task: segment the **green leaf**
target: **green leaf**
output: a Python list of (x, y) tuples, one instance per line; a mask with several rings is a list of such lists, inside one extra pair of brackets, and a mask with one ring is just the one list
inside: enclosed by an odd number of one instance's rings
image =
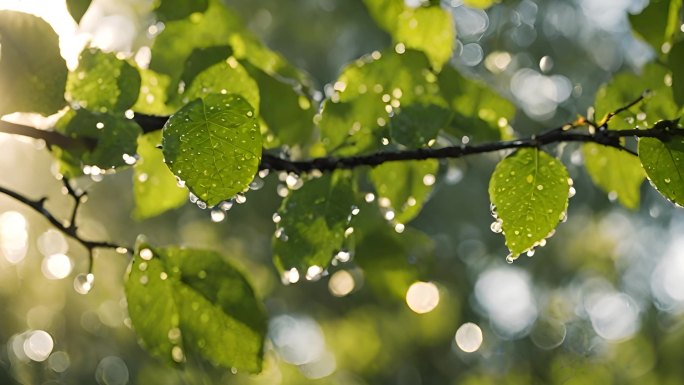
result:
[(249, 63), (243, 62), (247, 70), (258, 85), (258, 91), (261, 99), (260, 108), (260, 115), (277, 141), (281, 144), (296, 145), (304, 145), (310, 141), (314, 127), (313, 118), (315, 114), (315, 110), (310, 99), (300, 92), (296, 91), (292, 85), (281, 81)]
[(254, 109), (254, 114), (259, 114), (260, 92), (259, 88), (256, 83), (241, 64), (235, 58), (231, 57), (226, 60), (211, 66), (197, 75), (189, 84), (184, 93), (180, 95), (182, 104), (199, 97), (200, 98), (212, 93), (231, 94), (236, 94), (242, 96)]
[(355, 190), (350, 173), (340, 171), (307, 181), (297, 190), (291, 191), (289, 196), (283, 201), (278, 213), (280, 218), (273, 241), (274, 262), (280, 273), (289, 272), (294, 268), (302, 278), (309, 272), (309, 279), (315, 279), (327, 266), (336, 252), (342, 248), (344, 239), (355, 201), (354, 196)]
[(60, 149), (56, 151), (56, 155), (62, 161), (63, 171), (67, 176), (77, 176), (81, 174), (84, 166), (96, 166), (104, 170), (128, 165), (125, 159), (132, 159), (136, 152), (136, 141), (142, 130), (135, 122), (124, 118), (107, 114), (94, 113), (83, 109), (75, 110), (70, 110), (56, 123), (55, 130), (71, 138), (85, 140), (93, 144), (91, 149)]
[(435, 75), (430, 71), (427, 59), (422, 53), (410, 50), (401, 55), (391, 50), (382, 54), (378, 52), (357, 61), (345, 69), (334, 86), (335, 92), (325, 104), (321, 114), (319, 124), (322, 134), (322, 141), (327, 151), (342, 155), (350, 155), (379, 148), (383, 145), (381, 138), (389, 136), (388, 126), (390, 115), (394, 108), (419, 102), (424, 103), (443, 104), (436, 81)]
[(67, 76), (67, 69), (65, 61), (60, 55), (57, 35), (47, 23), (38, 17), (18, 12), (8, 11), (0, 11), (0, 95), (0, 115), (16, 112), (35, 112), (44, 115), (50, 115), (56, 112), (65, 105), (64, 94)]
[(152, 50), (152, 56), (149, 68), (156, 72), (165, 74), (170, 76), (172, 85), (177, 85), (184, 68), (180, 63), (185, 63), (195, 49), (208, 47), (225, 45), (233, 33), (244, 31), (244, 26), (238, 17), (230, 11), (218, 0), (209, 0), (209, 5), (205, 13), (193, 13), (189, 18), (165, 23), (165, 28), (156, 38)]
[(68, 75), (66, 96), (68, 100), (92, 111), (106, 112), (111, 111), (123, 111), (133, 106), (138, 98), (141, 86), (141, 77), (137, 69), (124, 60), (120, 60), (112, 53), (105, 53), (96, 49), (85, 49), (80, 56), (78, 69)]
[(189, 356), (199, 355), (213, 364), (254, 373), (261, 371), (264, 338), (266, 330), (266, 317), (264, 309), (244, 275), (216, 252), (173, 247), (154, 248), (144, 242), (139, 241), (126, 278), (125, 289), (129, 315), (136, 332), (144, 346), (151, 354), (172, 365), (182, 365)]
[(208, 4), (208, 0), (159, 0), (159, 4), (154, 11), (158, 19), (165, 22), (170, 21), (183, 19), (198, 11), (200, 13), (206, 11)]
[(509, 123), (515, 116), (516, 108), (510, 101), (499, 95), (484, 83), (464, 77), (456, 69), (446, 66), (438, 76), (438, 80), (441, 93), (454, 113), (452, 122), (447, 132), (458, 137), (467, 136), (473, 141), (498, 140), (510, 136), (505, 130)]
[(670, 75), (666, 68), (656, 63), (645, 65), (640, 74), (624, 73), (613, 78), (610, 83), (600, 88), (597, 93), (595, 106), (597, 118), (606, 116), (607, 114), (625, 106), (637, 99), (643, 92), (649, 90), (644, 101), (623, 112), (609, 122), (610, 129), (630, 129), (638, 125), (644, 127), (650, 126), (658, 120), (667, 119), (673, 119), (679, 116), (679, 107), (673, 102), (672, 89), (666, 82)]
[(630, 209), (634, 209), (638, 208), (640, 197), (640, 187), (645, 178), (645, 174), (638, 158), (624, 151), (614, 148), (600, 145), (593, 143), (585, 143), (582, 147), (585, 166), (594, 183), (602, 189), (606, 193), (615, 195), (621, 204)]
[(66, 3), (68, 11), (76, 22), (76, 23), (80, 23), (81, 19), (88, 9), (91, 3), (91, 0), (67, 0)]
[(440, 130), (448, 126), (453, 113), (449, 110), (440, 106), (432, 104), (413, 104), (403, 107), (392, 116), (390, 120), (390, 132), (392, 140), (410, 148), (415, 148), (427, 146), (436, 138)]
[(186, 182), (189, 190), (210, 206), (214, 206), (223, 200), (228, 199), (247, 188), (258, 170), (261, 157), (261, 139), (253, 109), (245, 99), (238, 95), (230, 94), (211, 94), (202, 99), (195, 99), (169, 118), (163, 129), (163, 152), (165, 161), (174, 174)]
[(668, 199), (680, 206), (684, 206), (684, 177), (683, 173), (684, 167), (684, 138), (677, 137), (665, 142), (655, 138), (640, 138), (638, 148), (639, 157), (649, 179), (657, 190)]
[(168, 75), (157, 73), (151, 70), (145, 69), (140, 69), (141, 83), (140, 93), (138, 99), (132, 108), (135, 112), (139, 112), (145, 114), (163, 116), (167, 116), (172, 114), (179, 109), (169, 103), (167, 95), (171, 80)]
[(508, 247), (511, 253), (509, 260), (517, 258), (519, 254), (533, 249), (553, 231), (566, 214), (569, 194), (569, 179), (567, 171), (559, 160), (538, 149), (521, 149), (503, 160), (496, 166), (489, 185), (489, 194), (491, 202), (496, 208), (498, 219), (502, 221), (502, 227)]
[(499, 0), (464, 0), (464, 4), (470, 7), (480, 8), (484, 9), (489, 7), (494, 4), (499, 2)]
[(679, 26), (679, 14), (682, 4), (682, 0), (650, 0), (648, 6), (642, 10), (639, 14), (629, 16), (630, 22), (634, 31), (653, 47), (657, 52), (661, 52), (661, 48), (665, 42), (671, 42)]
[[(212, 46), (194, 49), (184, 63), (183, 71), (180, 77), (180, 82), (182, 82), (183, 88), (187, 88), (198, 75), (210, 67), (227, 59), (232, 55), (232, 49), (226, 45), (218, 45), (216, 46)], [(176, 89), (170, 89), (169, 94), (171, 95), (179, 92), (178, 86)]]
[(679, 107), (684, 107), (684, 41), (679, 41), (673, 45), (668, 57), (668, 62), (669, 66), (672, 71), (672, 90), (675, 102), (677, 103)]
[(430, 60), (431, 65), (438, 70), (450, 59), (453, 51), (456, 37), (452, 18), (450, 13), (438, 5), (426, 7), (408, 7), (403, 0), (364, 0), (365, 3), (376, 22), (392, 36), (395, 43), (403, 43), (403, 49), (408, 48), (424, 52)]
[(395, 213), (394, 222), (403, 224), (408, 222), (418, 215), (432, 190), (439, 164), (435, 159), (416, 161), (388, 162), (371, 169), (370, 176), (378, 195), (381, 206)]
[(188, 199), (187, 189), (178, 186), (175, 176), (164, 163), (161, 150), (157, 148), (161, 143), (163, 133), (159, 130), (138, 137), (138, 152), (139, 158), (134, 167), (133, 184), (133, 190), (135, 201), (134, 218), (140, 220), (156, 216), (168, 210), (182, 206)]

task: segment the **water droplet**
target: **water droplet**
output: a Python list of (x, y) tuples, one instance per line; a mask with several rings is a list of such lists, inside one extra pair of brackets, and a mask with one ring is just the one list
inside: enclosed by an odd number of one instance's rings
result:
[(541, 190), (539, 191), (543, 190), (544, 186), (543, 188), (543, 185), (539, 184), (541, 185), (537, 185), (537, 190)]
[(535, 250), (533, 249), (531, 249), (527, 251), (527, 256), (530, 257), (534, 256), (535, 252)]
[(183, 362), (185, 357), (182, 348), (178, 346), (174, 346), (171, 351), (172, 359), (176, 362)]
[(91, 290), (93, 286), (94, 282), (94, 276), (92, 273), (84, 274), (83, 273), (77, 275), (74, 280), (74, 288), (76, 292), (83, 295), (88, 294)]
[(261, 189), (264, 185), (265, 184), (264, 180), (258, 177), (257, 177), (249, 184), (249, 188), (252, 190), (256, 190), (254, 191)]
[(216, 223), (221, 222), (226, 219), (226, 214), (221, 208), (217, 207), (215, 207), (210, 211), (211, 220)]
[(299, 281), (300, 277), (299, 271), (295, 268), (294, 267), (290, 269), (283, 272), (281, 279), (283, 284), (287, 285), (289, 284), (293, 284)]
[(668, 184), (671, 182), (671, 179), (669, 178), (665, 178), (664, 181), (667, 185)]
[(574, 187), (570, 187), (569, 190), (568, 197), (571, 198), (575, 196), (576, 194), (576, 189)]
[(219, 208), (224, 211), (228, 211), (232, 208), (233, 204), (233, 201), (231, 200), (226, 200), (228, 201), (223, 201), (219, 204)]
[(405, 225), (400, 223), (397, 223), (394, 228), (394, 230), (398, 233), (403, 233), (405, 229)]
[(360, 211), (360, 210), (357, 206), (353, 205), (351, 208), (351, 214), (355, 216), (356, 214), (357, 216)]
[(323, 270), (320, 266), (316, 265), (311, 265), (307, 270), (305, 278), (310, 281), (316, 281), (320, 279), (322, 275), (323, 271)]
[(496, 221), (492, 222), (490, 226), (490, 230), (495, 233), (500, 233), (502, 232), (502, 228), (503, 222), (501, 219), (497, 219)]
[(345, 263), (350, 261), (351, 259), (351, 254), (349, 251), (345, 250), (341, 250), (334, 256), (334, 260), (341, 263)]
[(246, 202), (247, 201), (247, 197), (242, 193), (239, 193), (235, 195), (234, 199), (238, 204), (242, 204)]
[(372, 193), (367, 193), (364, 198), (367, 203), (370, 203), (374, 201), (375, 199), (375, 195)]
[(515, 259), (512, 254), (508, 254), (506, 257), (506, 262), (510, 264), (511, 264), (515, 261), (516, 257)]
[(281, 217), (278, 212), (274, 213), (272, 217), (272, 221), (277, 224), (278, 223), (283, 219)]
[(197, 203), (197, 202), (199, 199), (196, 195), (189, 191), (188, 198), (191, 203)]
[(149, 261), (150, 260), (153, 258), (153, 253), (151, 249), (147, 248), (144, 248), (140, 250), (139, 254), (142, 259), (145, 260)]

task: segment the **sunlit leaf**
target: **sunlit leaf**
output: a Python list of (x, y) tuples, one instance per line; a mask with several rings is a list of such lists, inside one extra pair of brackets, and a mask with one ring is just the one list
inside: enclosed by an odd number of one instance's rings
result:
[(219, 0), (209, 0), (209, 5), (205, 13), (193, 13), (189, 18), (165, 23), (163, 31), (156, 38), (152, 50), (152, 56), (149, 68), (156, 72), (171, 76), (171, 84), (177, 84), (184, 69), (183, 64), (196, 48), (201, 48), (225, 45), (232, 34), (244, 30), (243, 24), (235, 14), (228, 10)]
[(252, 288), (243, 275), (218, 253), (212, 251), (187, 249), (174, 247), (154, 248), (143, 241), (138, 244), (126, 278), (125, 288), (129, 314), (133, 325), (145, 348), (153, 355), (172, 365), (181, 365), (192, 356), (199, 356), (221, 367), (256, 372), (261, 371), (264, 336), (266, 331), (266, 316), (263, 306), (256, 297)]
[(187, 87), (184, 93), (180, 94), (182, 104), (199, 97), (203, 97), (209, 94), (234, 94), (239, 95), (245, 99), (254, 109), (254, 114), (259, 114), (260, 97), (259, 94), (260, 90), (255, 81), (250, 76), (242, 65), (233, 58), (231, 58), (226, 61), (222, 61), (208, 68), (197, 75)]
[(472, 140), (479, 141), (505, 139), (509, 135), (504, 131), (508, 123), (515, 117), (516, 109), (513, 103), (498, 94), (488, 86), (476, 80), (464, 77), (456, 69), (446, 66), (438, 76), (440, 91), (448, 103), (449, 107), (454, 111), (453, 119), (447, 132), (458, 137), (467, 136)]
[(315, 109), (310, 99), (302, 93), (295, 90), (292, 85), (281, 81), (247, 62), (243, 62), (247, 70), (257, 84), (260, 98), (260, 116), (268, 127), (270, 132), (280, 144), (295, 145), (304, 145), (310, 140), (314, 126), (313, 120)]
[(244, 98), (233, 94), (211, 94), (202, 99), (195, 99), (169, 118), (163, 129), (163, 150), (165, 161), (174, 174), (187, 183), (187, 187), (197, 196), (211, 206), (230, 198), (247, 187), (257, 172), (261, 157), (261, 137), (254, 114), (254, 110)]
[(198, 12), (204, 12), (208, 6), (208, 0), (159, 0), (159, 4), (154, 11), (160, 21), (169, 21), (183, 19), (190, 16), (192, 14)]
[(569, 179), (567, 171), (559, 160), (538, 149), (521, 149), (498, 164), (490, 180), (489, 189), (490, 200), (495, 207), (498, 217), (501, 221), (507, 245), (513, 258), (526, 251), (533, 249), (553, 231), (566, 214), (569, 194)]
[(424, 147), (435, 139), (440, 130), (447, 127), (452, 117), (452, 112), (446, 108), (433, 104), (411, 104), (413, 105), (404, 106), (391, 117), (390, 122), (390, 133), (392, 140), (410, 148)]
[(15, 112), (35, 112), (45, 115), (50, 115), (56, 112), (65, 105), (64, 92), (67, 76), (67, 66), (60, 54), (57, 35), (46, 22), (35, 16), (13, 11), (0, 11), (0, 95), (0, 115)]
[(135, 200), (134, 219), (144, 219), (156, 216), (168, 210), (182, 206), (188, 199), (187, 189), (178, 186), (175, 176), (164, 163), (161, 150), (157, 146), (161, 145), (162, 135), (161, 129), (138, 137), (138, 152), (139, 158), (134, 166), (133, 185), (133, 191)]
[(615, 195), (621, 204), (630, 209), (637, 209), (640, 199), (640, 187), (645, 178), (645, 174), (638, 158), (624, 151), (614, 148), (591, 143), (585, 143), (582, 148), (585, 166), (594, 183), (600, 187), (606, 193)]
[(464, 0), (464, 4), (471, 7), (482, 8), (482, 9), (487, 8), (494, 4), (499, 2), (499, 0)]
[[(197, 76), (198, 75), (212, 66), (229, 58), (232, 54), (232, 49), (226, 45), (218, 45), (214, 46), (204, 47), (194, 49), (184, 63), (183, 72), (181, 73), (180, 80), (183, 89), (190, 85)], [(174, 93), (179, 93), (180, 86), (176, 89), (169, 89), (170, 95)]]
[(672, 88), (666, 82), (670, 72), (664, 67), (656, 63), (645, 65), (640, 74), (626, 73), (617, 75), (606, 85), (600, 88), (597, 93), (595, 107), (597, 120), (603, 119), (607, 114), (625, 106), (637, 99), (641, 94), (647, 91), (646, 97), (644, 101), (623, 112), (611, 120), (608, 126), (612, 129), (622, 129), (633, 128), (637, 125), (643, 126), (650, 126), (657, 121), (663, 119), (673, 119), (677, 117), (679, 108), (672, 100)]
[(137, 101), (141, 85), (141, 78), (136, 68), (125, 61), (119, 59), (112, 53), (105, 53), (96, 49), (86, 49), (81, 54), (78, 68), (69, 74), (67, 82), (67, 97), (70, 101), (90, 110), (102, 112), (115, 111), (123, 111), (131, 107)]
[(370, 177), (376, 189), (380, 205), (390, 210), (394, 213), (393, 221), (403, 224), (408, 222), (421, 212), (422, 207), (432, 190), (439, 164), (437, 160), (429, 159), (430, 160), (416, 161), (388, 162), (374, 168), (370, 173)]
[(657, 52), (661, 52), (663, 44), (671, 41), (680, 24), (679, 21), (680, 17), (679, 15), (682, 4), (682, 0), (650, 0), (647, 7), (642, 10), (639, 14), (629, 16), (630, 22), (634, 31), (653, 47)]
[(652, 183), (659, 192), (667, 198), (680, 206), (684, 206), (684, 178), (683, 174), (684, 166), (684, 139), (677, 137), (665, 142), (655, 138), (640, 138), (638, 148), (639, 157), (646, 173)]
[(169, 103), (167, 96), (167, 91), (171, 81), (169, 76), (146, 69), (141, 69), (140, 73), (142, 81), (141, 82), (140, 93), (138, 99), (132, 108), (136, 112), (153, 115), (164, 116), (170, 115), (178, 109)]
[(56, 130), (71, 138), (83, 140), (93, 148), (69, 149), (59, 149), (56, 154), (63, 164), (62, 171), (69, 176), (76, 176), (81, 174), (83, 166), (96, 166), (104, 170), (128, 165), (125, 159), (131, 159), (136, 153), (136, 141), (141, 132), (140, 127), (134, 122), (125, 118), (106, 114), (94, 113), (81, 109), (76, 111), (70, 109), (56, 124)]
[(76, 22), (79, 23), (83, 16), (85, 14), (91, 3), (91, 0), (67, 0), (66, 3), (68, 11)]
[(283, 202), (278, 212), (280, 218), (273, 241), (274, 262), (279, 271), (285, 272), (296, 268), (300, 277), (304, 278), (308, 272), (315, 272), (313, 279), (326, 268), (336, 252), (342, 248), (345, 233), (355, 201), (352, 180), (348, 172), (336, 172), (305, 182), (301, 188), (292, 192)]
[(679, 41), (673, 45), (668, 57), (669, 66), (672, 71), (672, 90), (675, 102), (677, 103), (679, 107), (684, 107), (684, 41)]
[(413, 7), (406, 5), (403, 0), (364, 0), (371, 14), (381, 27), (391, 34), (395, 43), (402, 43), (404, 47), (421, 51), (425, 53), (434, 67), (439, 70), (451, 57), (455, 42), (455, 31), (451, 14), (437, 4), (429, 7)]

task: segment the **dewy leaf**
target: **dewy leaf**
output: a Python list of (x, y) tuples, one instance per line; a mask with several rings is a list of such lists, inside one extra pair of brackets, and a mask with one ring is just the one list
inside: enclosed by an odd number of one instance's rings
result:
[[(227, 59), (232, 55), (232, 49), (226, 45), (219, 45), (215, 46), (211, 46), (194, 49), (184, 63), (184, 67), (180, 79), (183, 88), (187, 88), (198, 75), (210, 67)], [(179, 86), (176, 90), (169, 89), (170, 95), (181, 91)]]
[(411, 148), (423, 147), (429, 145), (437, 136), (440, 130), (447, 127), (452, 116), (451, 111), (438, 105), (430, 104), (414, 104), (402, 107), (390, 118), (390, 132), (392, 140), (396, 142)]
[(123, 117), (94, 113), (83, 109), (75, 110), (69, 110), (56, 124), (56, 130), (65, 135), (77, 139), (93, 141), (93, 149), (59, 149), (56, 153), (63, 164), (63, 172), (69, 176), (79, 176), (82, 172), (83, 166), (96, 166), (104, 170), (128, 165), (127, 159), (133, 159), (136, 152), (136, 141), (142, 130), (136, 123)]
[(277, 141), (282, 144), (287, 144), (291, 146), (305, 144), (310, 140), (314, 126), (313, 121), (315, 110), (310, 99), (295, 90), (292, 85), (281, 81), (247, 62), (243, 62), (247, 70), (258, 85), (259, 96), (261, 100), (259, 109), (261, 117)]
[(91, 3), (91, 0), (67, 0), (66, 3), (68, 11), (76, 22), (79, 23), (83, 16), (85, 14)]
[(585, 166), (594, 183), (611, 196), (616, 197), (622, 205), (633, 210), (638, 207), (640, 199), (640, 187), (645, 178), (645, 175), (638, 158), (624, 151), (614, 148), (600, 145), (593, 143), (586, 143), (582, 147)]
[(133, 190), (135, 201), (134, 218), (140, 220), (156, 216), (168, 210), (182, 206), (188, 199), (187, 188), (179, 187), (173, 174), (164, 163), (161, 150), (157, 147), (161, 142), (163, 133), (159, 130), (138, 137), (138, 152), (139, 158), (134, 167), (133, 184)]
[(0, 11), (0, 95), (0, 115), (16, 112), (35, 112), (44, 115), (50, 115), (56, 112), (65, 105), (64, 92), (67, 76), (67, 69), (65, 61), (60, 55), (58, 37), (51, 27), (43, 20), (35, 16), (13, 11)]
[(169, 103), (167, 95), (167, 91), (171, 81), (169, 76), (146, 69), (140, 70), (142, 82), (138, 99), (132, 108), (135, 112), (139, 112), (145, 114), (163, 116), (167, 116), (172, 114), (178, 109)]
[(675, 102), (677, 103), (679, 107), (684, 107), (684, 41), (679, 41), (672, 46), (672, 47), (668, 57), (668, 62), (669, 66), (672, 71), (672, 90)]
[(499, 163), (495, 169), (489, 184), (489, 195), (502, 226), (507, 245), (511, 253), (509, 260), (515, 259), (519, 254), (533, 249), (553, 231), (559, 222), (565, 218), (568, 203), (570, 183), (567, 171), (559, 160), (538, 149), (520, 149)]
[(380, 26), (392, 35), (394, 42), (403, 44), (403, 48), (399, 48), (400, 52), (406, 48), (422, 51), (426, 54), (434, 68), (439, 69), (448, 61), (452, 54), (455, 42), (455, 31), (451, 14), (438, 5), (413, 7), (409, 6), (402, 0), (364, 0), (370, 13)]
[(262, 304), (256, 297), (254, 291), (241, 272), (228, 263), (221, 255), (213, 251), (186, 249), (174, 247), (154, 248), (143, 241), (139, 241), (126, 277), (125, 288), (128, 310), (132, 323), (145, 348), (153, 355), (172, 365), (182, 365), (189, 356), (199, 355), (213, 364), (254, 373), (261, 371), (264, 338), (266, 330), (266, 315)]
[(342, 248), (345, 232), (354, 208), (355, 198), (351, 175), (344, 171), (327, 174), (319, 178), (306, 181), (300, 189), (292, 191), (282, 204), (278, 212), (279, 219), (273, 242), (274, 263), (281, 273), (297, 272), (290, 275), (289, 281), (293, 283), (297, 281), (293, 276), (316, 280), (332, 259), (334, 254)]
[(670, 141), (664, 142), (654, 138), (640, 138), (638, 148), (639, 157), (646, 173), (652, 183), (659, 192), (668, 199), (680, 206), (684, 206), (684, 139), (680, 137), (674, 137)]
[(244, 30), (244, 26), (237, 16), (226, 8), (219, 0), (209, 0), (209, 5), (205, 13), (193, 13), (189, 18), (165, 23), (165, 28), (156, 38), (152, 50), (152, 56), (149, 68), (154, 71), (165, 74), (170, 76), (172, 86), (177, 84), (184, 69), (182, 65), (196, 48), (225, 45), (232, 34)]
[(174, 174), (184, 181), (191, 192), (211, 206), (229, 198), (248, 187), (258, 169), (261, 158), (261, 135), (258, 128), (253, 108), (241, 96), (232, 94), (211, 94), (202, 99), (195, 99), (169, 118), (163, 129), (163, 152), (165, 161)]
[(204, 12), (208, 6), (208, 0), (159, 0), (159, 4), (154, 11), (158, 19), (165, 22), (175, 20), (179, 20), (188, 17), (192, 14), (198, 12)]
[(137, 69), (124, 60), (120, 60), (112, 53), (105, 53), (96, 49), (86, 49), (80, 55), (78, 68), (68, 76), (66, 96), (68, 100), (92, 111), (106, 112), (111, 111), (123, 111), (134, 105), (140, 92), (141, 84), (141, 77)]
[(393, 222), (405, 224), (418, 215), (433, 188), (439, 165), (438, 161), (434, 159), (429, 160), (415, 161), (389, 162), (376, 167), (370, 171), (370, 177), (378, 194), (380, 206), (395, 213), (394, 214)]
[(647, 65), (642, 69), (641, 74), (625, 73), (617, 75), (606, 85), (600, 88), (597, 93), (595, 107), (597, 120), (601, 120), (605, 115), (632, 102), (645, 91), (648, 90), (645, 100), (620, 114), (612, 119), (609, 124), (610, 129), (622, 129), (633, 128), (637, 125), (644, 127), (650, 126), (658, 120), (667, 119), (673, 119), (679, 117), (679, 107), (673, 102), (672, 89), (666, 82), (669, 77), (669, 70), (656, 62)]
[(509, 136), (505, 131), (510, 121), (515, 117), (516, 108), (510, 101), (499, 95), (489, 87), (478, 81), (464, 77), (454, 68), (446, 66), (438, 76), (439, 87), (450, 108), (454, 111), (453, 119), (447, 132), (457, 137), (468, 136), (471, 141), (498, 140)]
[(241, 64), (235, 58), (231, 57), (226, 60), (220, 62), (208, 68), (197, 75), (189, 84), (183, 94), (181, 94), (183, 104), (198, 97), (203, 97), (211, 93), (232, 94), (236, 94), (242, 96), (254, 109), (255, 114), (259, 115), (259, 102), (260, 104), (259, 88), (256, 83)]
[(375, 52), (347, 67), (334, 85), (335, 93), (325, 103), (319, 123), (322, 133), (322, 142), (328, 151), (341, 155), (350, 155), (379, 148), (383, 143), (382, 138), (389, 135), (387, 131), (391, 112), (396, 108), (418, 102), (439, 105), (445, 104), (439, 93), (435, 75), (429, 69), (427, 58), (420, 52), (408, 50), (403, 55), (390, 50), (384, 53)]

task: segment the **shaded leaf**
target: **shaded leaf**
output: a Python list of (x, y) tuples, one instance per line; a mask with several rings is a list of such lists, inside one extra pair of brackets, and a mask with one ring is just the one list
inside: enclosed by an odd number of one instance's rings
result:
[(684, 138), (678, 137), (666, 142), (653, 138), (640, 138), (638, 146), (639, 158), (649, 179), (658, 191), (669, 200), (681, 206), (684, 206), (684, 175), (682, 170), (684, 170)]
[(154, 11), (160, 21), (169, 21), (183, 19), (190, 16), (192, 13), (203, 12), (208, 8), (208, 0), (160, 0), (158, 5)]
[(679, 41), (673, 45), (668, 57), (669, 66), (672, 71), (672, 89), (674, 100), (680, 108), (684, 106), (684, 41)]
[(0, 94), (12, 97), (0, 97), (0, 115), (16, 112), (35, 112), (44, 115), (50, 115), (56, 112), (65, 105), (64, 94), (67, 76), (67, 69), (66, 64), (59, 51), (58, 37), (49, 24), (35, 16), (13, 11), (0, 11)]
[(153, 355), (172, 365), (182, 365), (188, 355), (198, 355), (215, 364), (227, 368), (234, 368), (254, 373), (261, 371), (264, 337), (266, 330), (266, 316), (262, 305), (244, 276), (219, 254), (214, 251), (186, 249), (174, 247), (154, 248), (143, 241), (139, 241), (126, 278), (125, 287), (128, 310), (133, 325), (145, 348)]
[(245, 99), (240, 96), (232, 94), (211, 94), (202, 99), (195, 99), (169, 118), (163, 129), (163, 152), (165, 161), (174, 174), (186, 182), (189, 190), (211, 207), (247, 188), (258, 170), (261, 157), (261, 139), (253, 109)]
[(83, 166), (96, 166), (104, 170), (128, 165), (125, 159), (130, 159), (136, 154), (136, 140), (143, 130), (134, 122), (125, 118), (106, 114), (94, 113), (83, 109), (75, 110), (70, 110), (56, 123), (55, 130), (71, 138), (89, 141), (93, 147), (89, 149), (60, 149), (55, 153), (62, 162), (62, 172), (69, 176), (79, 176), (82, 172)]
[(273, 248), (274, 262), (280, 273), (295, 269), (302, 278), (312, 268), (311, 272), (321, 273), (327, 266), (335, 253), (342, 248), (345, 233), (354, 203), (354, 186), (348, 172), (339, 171), (332, 174), (327, 174), (319, 178), (306, 181), (300, 189), (292, 191), (288, 197), (283, 201), (278, 213), (281, 219), (277, 226), (276, 234), (273, 239)]
[(182, 206), (188, 199), (187, 189), (178, 186), (175, 176), (164, 163), (161, 150), (157, 146), (161, 145), (162, 131), (158, 130), (138, 137), (138, 151), (139, 158), (134, 167), (133, 184), (133, 190), (135, 201), (134, 218), (140, 220), (156, 216), (168, 210)]
[(650, 0), (647, 7), (642, 10), (639, 14), (633, 15), (629, 15), (630, 22), (634, 31), (653, 47), (657, 52), (661, 52), (661, 48), (665, 42), (671, 42), (673, 37), (679, 26), (679, 14), (682, 4), (682, 0)]
[(413, 104), (403, 107), (392, 116), (390, 120), (390, 132), (392, 140), (396, 142), (411, 148), (423, 147), (429, 145), (437, 136), (440, 130), (448, 126), (452, 116), (452, 112), (447, 109), (437, 105), (431, 104)]
[[(210, 67), (227, 59), (232, 55), (232, 49), (226, 45), (218, 45), (216, 46), (211, 46), (194, 49), (184, 63), (183, 71), (180, 77), (180, 81), (183, 83), (183, 88), (187, 88), (199, 74), (206, 70)], [(178, 89), (170, 89), (168, 94), (178, 93)]]
[(593, 143), (585, 143), (582, 147), (585, 166), (594, 183), (598, 186), (605, 192), (609, 194), (615, 194), (620, 203), (626, 207), (634, 210), (638, 207), (640, 199), (640, 187), (645, 178), (645, 174), (638, 158), (624, 151), (614, 148), (600, 145)]
[(66, 96), (68, 100), (92, 111), (106, 112), (111, 111), (123, 111), (131, 107), (137, 101), (141, 86), (141, 77), (136, 68), (125, 61), (119, 59), (112, 53), (105, 53), (96, 49), (86, 49), (80, 55), (78, 68), (69, 74), (67, 82), (67, 91)]
[(80, 22), (84, 14), (85, 14), (91, 3), (91, 0), (66, 0), (67, 9), (73, 18), (77, 23), (81, 23)]
[(468, 136), (471, 140), (480, 141), (506, 139), (508, 135), (505, 130), (509, 122), (515, 117), (516, 109), (513, 103), (498, 94), (485, 84), (475, 80), (466, 78), (455, 69), (451, 67), (445, 67), (438, 76), (439, 88), (449, 106), (454, 112), (450, 127), (446, 131), (456, 137)]
[(560, 161), (546, 153), (537, 149), (521, 149), (503, 160), (496, 166), (489, 185), (489, 194), (492, 204), (496, 206), (496, 212), (502, 224), (507, 246), (511, 253), (511, 258), (516, 258), (520, 254), (534, 248), (554, 230), (559, 222), (565, 217), (568, 203), (569, 179), (567, 171)]
[(379, 197), (380, 206), (393, 211), (395, 215), (393, 220), (398, 223), (406, 223), (418, 215), (432, 190), (439, 164), (434, 158), (429, 160), (415, 161), (387, 162), (376, 167), (370, 171), (370, 178), (374, 185)]

